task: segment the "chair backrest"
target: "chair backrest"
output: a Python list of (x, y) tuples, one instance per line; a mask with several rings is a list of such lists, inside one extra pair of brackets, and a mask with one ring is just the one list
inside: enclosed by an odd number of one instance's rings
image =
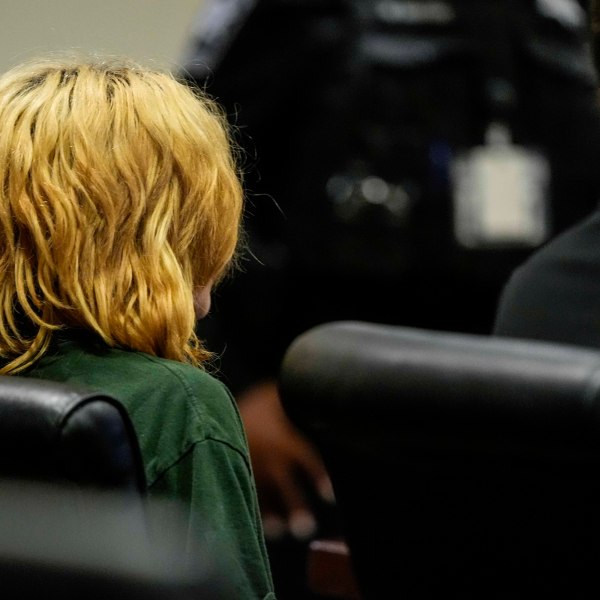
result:
[(16, 376), (0, 376), (0, 476), (111, 489), (126, 490), (144, 495), (146, 485), (142, 460), (136, 435), (127, 412), (117, 400), (105, 394), (56, 382)]
[(316, 442), (323, 455), (335, 489), (342, 524), (361, 591), (365, 598), (463, 598), (593, 597), (599, 593), (600, 529), (597, 519), (600, 505), (600, 352), (550, 344), (355, 322), (321, 324), (293, 341), (283, 361), (280, 380), (281, 399), (290, 418)]

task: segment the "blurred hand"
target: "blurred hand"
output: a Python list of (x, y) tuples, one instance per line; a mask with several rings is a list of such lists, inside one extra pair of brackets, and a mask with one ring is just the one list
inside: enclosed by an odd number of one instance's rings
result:
[(251, 387), (237, 398), (248, 440), (266, 539), (277, 539), (288, 533), (298, 539), (308, 539), (316, 532), (317, 524), (309, 499), (316, 494), (326, 502), (333, 503), (334, 499), (331, 483), (317, 450), (292, 424), (286, 416), (280, 403), (275, 381), (267, 381)]

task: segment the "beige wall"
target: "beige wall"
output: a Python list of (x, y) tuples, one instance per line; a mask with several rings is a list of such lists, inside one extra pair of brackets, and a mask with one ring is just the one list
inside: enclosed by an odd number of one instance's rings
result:
[(191, 20), (203, 0), (0, 0), (0, 72), (29, 57), (52, 51), (64, 51), (75, 50), (127, 56), (141, 62), (157, 64), (162, 67), (176, 67)]

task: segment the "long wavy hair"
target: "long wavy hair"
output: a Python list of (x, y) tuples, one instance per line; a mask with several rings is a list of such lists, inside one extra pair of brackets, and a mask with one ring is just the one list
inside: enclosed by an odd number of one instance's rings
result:
[(55, 330), (74, 327), (95, 333), (109, 346), (131, 349), (199, 366), (211, 356), (194, 333), (193, 289), (219, 281), (234, 261), (239, 240), (243, 195), (237, 158), (223, 113), (212, 100), (175, 79), (172, 75), (123, 62), (88, 60), (84, 61), (32, 62), (12, 69), (0, 77), (0, 355), (5, 361), (0, 373), (13, 375), (33, 365), (47, 350)]

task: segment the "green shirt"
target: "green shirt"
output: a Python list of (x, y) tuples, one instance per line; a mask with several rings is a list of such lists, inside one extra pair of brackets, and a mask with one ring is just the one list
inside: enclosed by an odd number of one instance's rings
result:
[(63, 382), (80, 384), (109, 394), (121, 401), (131, 416), (140, 444), (144, 462), (149, 495), (167, 496), (182, 501), (189, 510), (189, 532), (204, 531), (227, 550), (233, 565), (228, 574), (241, 600), (275, 599), (246, 439), (235, 401), (226, 387), (208, 373), (189, 365), (139, 352), (114, 349), (90, 341), (85, 334), (69, 334), (56, 341), (45, 356), (23, 375)]

